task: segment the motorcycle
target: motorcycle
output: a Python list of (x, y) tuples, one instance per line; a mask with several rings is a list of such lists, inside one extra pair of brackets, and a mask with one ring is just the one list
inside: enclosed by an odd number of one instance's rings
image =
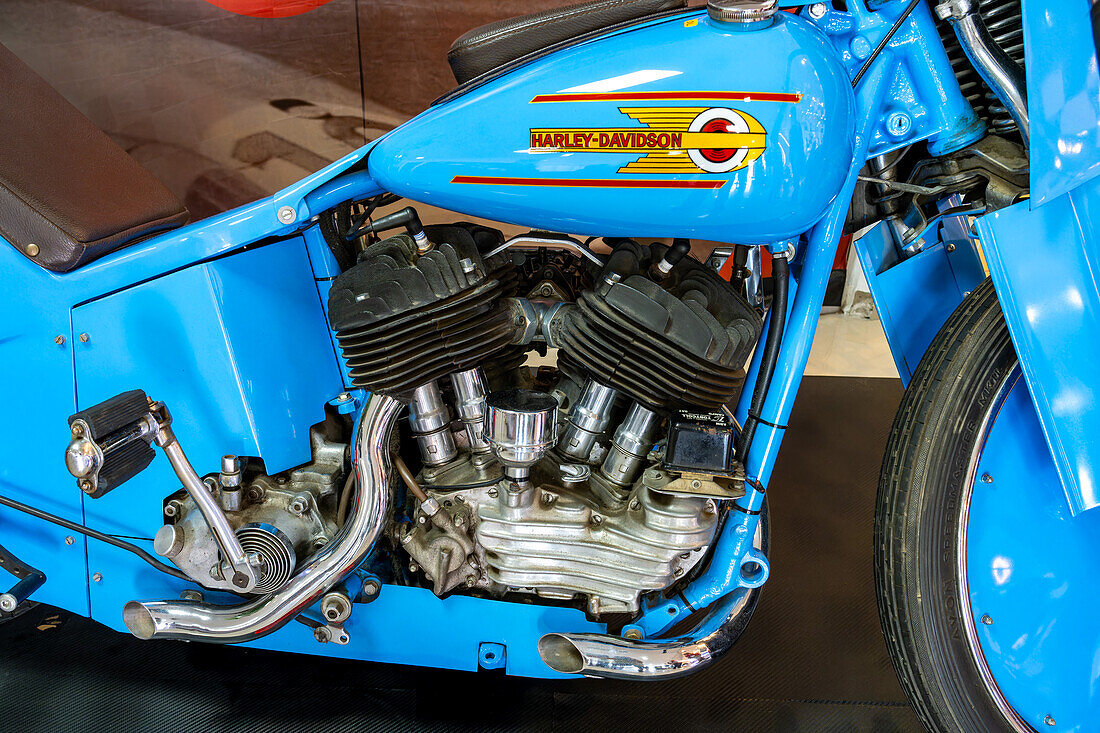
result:
[[(921, 721), (932, 730), (1094, 730), (1099, 716), (1096, 557), (1100, 535), (1095, 359), (1100, 293), (1094, 278), (1100, 197), (1100, 78), (1086, 2), (994, 0), (856, 0), (777, 7), (775, 0), (712, 0), (702, 9), (678, 0), (597, 1), (479, 28), (458, 40), (448, 55), (459, 86), (408, 122), (273, 196), (186, 226), (183, 205), (9, 52), (0, 48), (0, 83), (9, 102), (0, 109), (0, 270), (3, 274), (0, 385), (5, 413), (0, 471), (0, 567), (12, 575), (0, 612), (9, 617), (32, 598), (140, 637), (238, 644), (290, 652), (537, 677), (676, 678), (716, 664), (745, 630), (769, 574), (766, 490), (805, 366), (839, 241), (850, 233), (906, 391), (884, 458), (874, 535), (880, 619), (896, 670)], [(531, 229), (511, 238), (483, 223), (425, 224), (403, 199)]]

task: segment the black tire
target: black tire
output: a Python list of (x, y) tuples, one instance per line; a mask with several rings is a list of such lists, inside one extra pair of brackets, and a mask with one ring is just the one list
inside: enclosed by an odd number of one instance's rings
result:
[(875, 528), (876, 586), (880, 618), (895, 670), (918, 717), (928, 730), (965, 733), (1022, 730), (1004, 715), (983, 679), (980, 664), (967, 637), (967, 624), (972, 624), (969, 605), (962, 606), (958, 571), (960, 515), (969, 493), (965, 486), (985, 423), (1009, 380), (1017, 373), (1017, 360), (992, 283), (987, 279), (958, 306), (924, 355), (903, 398), (886, 448), (877, 500)]

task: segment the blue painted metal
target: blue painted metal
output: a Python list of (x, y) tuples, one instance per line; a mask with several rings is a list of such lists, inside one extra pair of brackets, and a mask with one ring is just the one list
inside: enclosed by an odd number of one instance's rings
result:
[(1084, 0), (1023, 0), (1023, 15), (1028, 104), (1030, 120), (1031, 206), (1035, 207), (1050, 202), (1100, 174), (1100, 74), (1089, 15), (1089, 3)]
[[(466, 214), (553, 230), (632, 236), (689, 236), (715, 240), (765, 243), (800, 234), (820, 218), (839, 190), (852, 155), (853, 97), (849, 78), (829, 41), (811, 23), (783, 13), (768, 30), (737, 34), (698, 11), (591, 40), (558, 51), (426, 111), (380, 140), (368, 159), (370, 173), (387, 190)], [(701, 110), (730, 107), (753, 116), (767, 132), (767, 146), (759, 160), (731, 173), (706, 173), (697, 168), (680, 173), (619, 173), (621, 168), (645, 155), (638, 152), (560, 152), (532, 148), (532, 129), (650, 129), (620, 110), (669, 107)], [(605, 101), (533, 101), (540, 95), (613, 92), (619, 96)], [(456, 176), (534, 181), (539, 185), (513, 185), (454, 183)], [(753, 92), (762, 98), (724, 102), (721, 93)], [(773, 94), (802, 94), (801, 101), (772, 101), (762, 97)], [(717, 188), (669, 188), (682, 183), (721, 185)], [(646, 185), (657, 178), (659, 187), (622, 187)], [(674, 96), (686, 92), (697, 93), (692, 99)], [(664, 99), (645, 99), (652, 93)]]
[(501, 644), (489, 642), (482, 642), (479, 647), (479, 663), (480, 667), (487, 670), (500, 669), (505, 668), (507, 663), (506, 651), (506, 647)]
[[(1000, 410), (981, 455), (976, 477), (988, 472), (993, 482), (975, 481), (969, 512), (966, 553), (969, 602), (983, 655), (1003, 695), (1021, 717), (1035, 730), (1094, 731), (1100, 718), (1097, 660), (1100, 656), (1100, 629), (1096, 622), (1096, 610), (1100, 605), (1100, 588), (1095, 569), (1100, 552), (1100, 511), (1073, 516), (1066, 506), (1061, 485), (1024, 382), (1019, 380)], [(1057, 722), (1053, 729), (1044, 722), (1048, 715)], [(1026, 531), (1021, 531), (1021, 518), (1026, 519)], [(980, 622), (988, 614), (992, 623)]]
[(975, 242), (969, 236), (960, 236), (954, 221), (939, 225), (941, 240), (928, 242), (918, 254), (898, 260), (897, 249), (889, 225), (883, 221), (853, 243), (870, 288), (872, 297), (903, 384), (907, 385), (925, 351), (946, 320), (966, 295), (986, 277)]
[[(881, 114), (872, 128), (868, 157), (876, 156), (926, 139), (931, 155), (938, 155), (953, 151), (975, 142), (985, 134), (985, 127), (961, 92), (939, 37), (928, 5), (922, 3), (911, 14), (888, 45), (889, 52), (874, 63), (887, 69), (885, 96)], [(825, 15), (814, 20), (807, 4), (799, 15), (821, 28), (832, 40), (850, 76), (854, 77), (908, 4), (907, 0), (880, 2), (872, 10), (861, 0), (846, 2), (846, 10), (838, 10), (830, 3), (824, 3)]]
[(1100, 378), (1096, 370), (1100, 340), (1100, 290), (1094, 274), (1100, 266), (1097, 244), (1100, 239), (1100, 179), (1093, 179), (1074, 191), (1033, 210), (1026, 201), (979, 219), (978, 229), (991, 275), (1035, 405), (1072, 510), (1076, 513), (1100, 505), (1100, 444), (1096, 440), (1100, 426)]
[[(344, 390), (302, 239), (292, 239), (190, 267), (73, 309), (74, 331), (89, 334), (89, 341), (75, 343), (78, 409), (83, 409), (126, 390), (139, 387), (168, 406), (174, 417), (173, 428), (199, 474), (216, 473), (223, 453), (260, 457), (271, 474), (311, 461), (308, 428), (324, 419), (324, 404)], [(179, 484), (166, 458), (160, 453), (148, 469), (110, 494), (85, 505), (87, 524), (102, 531), (146, 538), (162, 521), (163, 497)]]

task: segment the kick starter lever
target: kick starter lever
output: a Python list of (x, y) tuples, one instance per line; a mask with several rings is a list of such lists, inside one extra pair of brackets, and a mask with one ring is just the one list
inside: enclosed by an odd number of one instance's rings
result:
[(220, 550), (229, 572), (223, 571), (232, 591), (249, 592), (258, 584), (259, 574), (254, 565), (262, 561), (246, 554), (216, 499), (190, 464), (171, 427), (172, 419), (166, 405), (148, 398), (142, 390), (131, 390), (69, 417), (73, 438), (66, 452), (66, 466), (78, 480), (78, 486), (92, 498), (99, 498), (146, 468), (153, 459), (152, 441), (161, 447), (185, 490), (198, 507)]

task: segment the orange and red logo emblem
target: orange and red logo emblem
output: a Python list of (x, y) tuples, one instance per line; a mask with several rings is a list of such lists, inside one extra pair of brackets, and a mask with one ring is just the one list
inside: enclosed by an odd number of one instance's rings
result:
[[(762, 156), (768, 146), (768, 133), (759, 120), (744, 111), (725, 105), (736, 102), (772, 102), (798, 104), (802, 97), (800, 93), (720, 91), (635, 91), (603, 92), (578, 90), (536, 95), (531, 104), (588, 102), (659, 103), (663, 106), (620, 106), (617, 111), (637, 124), (603, 128), (529, 128), (529, 153), (597, 153), (636, 154), (637, 158), (618, 168), (617, 174), (640, 174), (600, 178), (514, 177), (455, 175), (451, 183), (464, 184), (609, 188), (672, 188), (717, 189), (727, 184), (730, 178), (681, 178), (701, 174), (726, 174), (745, 168)], [(697, 106), (673, 106), (673, 104), (695, 102)]]
[(621, 113), (642, 123), (644, 127), (565, 129), (541, 128), (530, 129), (530, 147), (533, 152), (545, 151), (611, 153), (642, 153), (641, 157), (620, 168), (618, 173), (658, 174), (725, 173), (743, 168), (761, 156), (766, 148), (767, 134), (761, 123), (747, 113), (724, 107), (619, 107)]

